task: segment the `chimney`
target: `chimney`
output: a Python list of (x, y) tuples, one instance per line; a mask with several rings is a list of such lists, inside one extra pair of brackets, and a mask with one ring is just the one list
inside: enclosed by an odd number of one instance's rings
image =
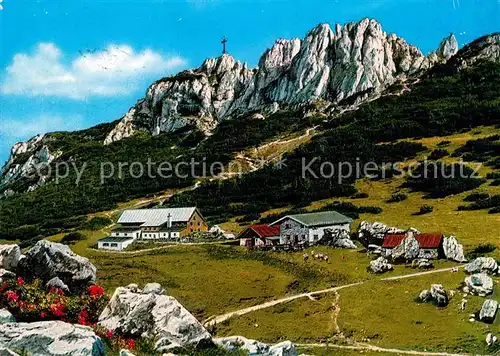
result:
[(171, 213), (168, 213), (167, 218), (167, 227), (170, 228), (171, 228), (172, 224), (172, 217)]

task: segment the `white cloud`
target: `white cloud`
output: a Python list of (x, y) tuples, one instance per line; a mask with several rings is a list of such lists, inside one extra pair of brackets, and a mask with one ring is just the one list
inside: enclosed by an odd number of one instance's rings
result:
[(164, 75), (176, 68), (185, 65), (185, 60), (178, 56), (164, 57), (160, 54), (148, 49), (137, 54), (129, 45), (111, 45), (106, 49), (102, 51), (83, 53), (68, 64), (63, 63), (64, 56), (61, 50), (53, 43), (40, 43), (32, 54), (19, 53), (14, 56), (12, 63), (7, 69), (7, 73), (3, 79), (0, 89), (3, 94), (18, 94), (32, 96), (60, 96), (75, 99), (83, 99), (93, 96), (111, 96), (129, 94), (137, 90), (139, 82), (147, 75)]
[(42, 114), (42, 115), (26, 119), (22, 119), (2, 118), (0, 121), (0, 137), (9, 144), (22, 140), (26, 140), (40, 133), (45, 133), (57, 131), (72, 131), (84, 128), (85, 124), (81, 116), (75, 115), (66, 117), (55, 115)]

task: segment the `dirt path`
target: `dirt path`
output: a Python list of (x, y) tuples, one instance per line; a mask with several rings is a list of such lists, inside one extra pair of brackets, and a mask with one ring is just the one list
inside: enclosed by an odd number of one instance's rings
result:
[(204, 323), (204, 327), (211, 327), (215, 325), (225, 321), (233, 317), (247, 314), (251, 312), (259, 310), (264, 309), (277, 305), (288, 302), (298, 299), (306, 297), (311, 297), (315, 295), (323, 294), (337, 291), (342, 289), (351, 287), (359, 285), (364, 282), (355, 283), (336, 287), (312, 292), (304, 293), (271, 301), (258, 305), (251, 307), (246, 308), (207, 319)]
[(332, 304), (332, 323), (334, 332), (337, 337), (344, 338), (342, 331), (338, 323), (338, 318), (340, 314), (340, 295), (336, 290), (335, 293), (335, 299), (333, 303)]
[[(280, 304), (289, 302), (298, 299), (326, 293), (336, 292), (342, 289), (353, 287), (363, 284), (364, 282), (355, 283), (322, 290), (300, 294), (271, 301), (258, 305), (242, 309), (217, 316), (211, 317), (204, 321), (203, 323), (205, 327), (212, 327), (233, 317), (247, 314), (251, 312), (268, 308)], [(436, 270), (428, 271), (405, 275), (383, 278), (378, 281), (386, 281), (397, 280), (416, 277), (424, 275), (444, 272), (451, 271), (454, 267), (446, 268)], [(459, 266), (460, 268), (465, 266)]]
[(433, 356), (465, 356), (468, 354), (457, 354), (442, 352), (430, 352), (411, 350), (405, 350), (389, 348), (384, 348), (368, 344), (341, 345), (329, 344), (296, 344), (297, 347), (306, 348), (327, 348), (343, 349), (357, 351), (365, 351), (382, 352), (391, 353), (412, 355)]
[(455, 268), (463, 268), (466, 266), (464, 265), (460, 266), (458, 266), (447, 268), (439, 269), (437, 270), (433, 270), (422, 272), (411, 274), (398, 276), (382, 278), (381, 280), (384, 281), (398, 280), (403, 279), (421, 276), (431, 274), (450, 271), (448, 272), (450, 272)]

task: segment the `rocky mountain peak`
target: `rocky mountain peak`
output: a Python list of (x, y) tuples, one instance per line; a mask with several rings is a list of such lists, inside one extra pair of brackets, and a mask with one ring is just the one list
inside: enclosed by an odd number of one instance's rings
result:
[(486, 60), (500, 62), (500, 33), (493, 33), (493, 34), (484, 36), (468, 44), (458, 51), (455, 56), (453, 56), (447, 64), (447, 66), (452, 67), (456, 70), (462, 70), (473, 65), (477, 62)]
[(451, 35), (443, 39), (439, 46), (437, 51), (437, 55), (442, 58), (448, 59), (450, 58), (458, 52), (459, 48), (459, 46), (454, 34), (449, 34)]
[(319, 24), (308, 32), (304, 39), (279, 39), (260, 58), (258, 67), (251, 70), (228, 54), (205, 60), (201, 66), (158, 81), (148, 88), (146, 98), (129, 111), (105, 140), (105, 144), (133, 135), (138, 129), (155, 133), (174, 130), (187, 126), (195, 126), (208, 136), (221, 120), (247, 114), (253, 111), (268, 113), (287, 106), (304, 104), (320, 99), (337, 102), (352, 96), (379, 92), (399, 78), (423, 72), (456, 53), (458, 45), (454, 36), (450, 36), (443, 41), (436, 52), (426, 57), (416, 48), (394, 34), (387, 35), (376, 20), (366, 18), (357, 23), (353, 22), (343, 25), (336, 25), (334, 32), (329, 24)]

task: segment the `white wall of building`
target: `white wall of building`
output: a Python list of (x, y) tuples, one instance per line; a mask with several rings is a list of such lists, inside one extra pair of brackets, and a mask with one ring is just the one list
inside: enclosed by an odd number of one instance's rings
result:
[(110, 235), (112, 237), (131, 237), (135, 239), (140, 238), (141, 232), (141, 230), (137, 230), (135, 231), (124, 232), (116, 231), (112, 231)]
[(118, 251), (122, 251), (130, 245), (136, 240), (132, 238), (131, 239), (120, 242), (113, 242), (99, 241), (98, 244), (98, 248), (101, 249)]

